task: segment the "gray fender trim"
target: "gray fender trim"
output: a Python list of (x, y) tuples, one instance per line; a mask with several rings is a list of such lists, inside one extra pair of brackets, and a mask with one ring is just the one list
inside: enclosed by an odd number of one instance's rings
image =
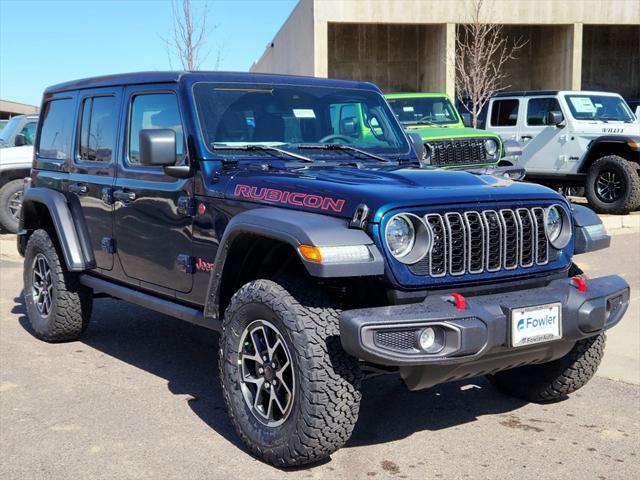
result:
[(64, 258), (68, 271), (82, 271), (95, 267), (95, 260), (89, 239), (89, 235), (83, 220), (82, 210), (78, 202), (69, 202), (61, 192), (44, 188), (32, 187), (24, 191), (22, 215), (20, 221), (20, 235), (25, 235), (29, 226), (25, 215), (29, 211), (28, 204), (33, 203), (38, 203), (46, 206), (50, 214)]
[(348, 222), (344, 219), (306, 212), (267, 207), (253, 209), (242, 213), (232, 218), (225, 230), (216, 255), (215, 265), (210, 277), (205, 308), (205, 317), (214, 318), (218, 316), (218, 307), (220, 283), (227, 255), (235, 239), (239, 236), (246, 233), (258, 235), (287, 243), (297, 251), (297, 247), (302, 244), (318, 246), (334, 246), (367, 245), (372, 255), (372, 261), (334, 264), (321, 264), (308, 261), (299, 256), (308, 272), (311, 276), (325, 278), (372, 276), (384, 274), (384, 259), (368, 234), (361, 230), (348, 228)]
[(571, 208), (574, 227), (574, 254), (578, 254), (605, 249), (610, 246), (611, 237), (606, 234), (602, 221), (598, 215), (591, 209), (581, 205), (572, 204)]

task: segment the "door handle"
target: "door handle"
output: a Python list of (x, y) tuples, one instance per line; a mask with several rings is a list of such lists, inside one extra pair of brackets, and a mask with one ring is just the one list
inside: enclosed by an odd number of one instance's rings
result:
[(530, 135), (522, 135), (521, 138), (523, 141), (527, 140), (531, 140), (533, 137)]
[(123, 190), (117, 190), (113, 192), (113, 198), (118, 201), (127, 202), (135, 200), (136, 196), (135, 192), (131, 192)]
[(85, 184), (79, 183), (69, 184), (68, 190), (69, 192), (74, 193), (78, 195), (83, 195), (87, 194), (88, 190), (88, 188)]

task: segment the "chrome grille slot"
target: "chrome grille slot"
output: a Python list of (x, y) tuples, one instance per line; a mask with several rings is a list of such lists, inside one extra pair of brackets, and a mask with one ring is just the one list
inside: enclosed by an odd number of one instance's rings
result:
[(503, 226), (503, 264), (505, 269), (515, 269), (518, 265), (518, 248), (519, 240), (518, 223), (515, 214), (512, 210), (501, 210), (500, 215)]
[(485, 262), (484, 249), (485, 238), (484, 227), (481, 215), (477, 212), (473, 211), (465, 212), (465, 218), (468, 252), (468, 269), (469, 273), (479, 273), (483, 271)]
[(528, 209), (521, 208), (516, 211), (520, 232), (519, 238), (520, 248), (520, 266), (525, 267), (533, 266), (535, 251), (535, 233), (532, 215)]
[(491, 210), (469, 210), (457, 212), (432, 213), (426, 214), (424, 218), (432, 234), (432, 248), (422, 260), (407, 266), (414, 275), (426, 275), (432, 277), (459, 276), (465, 274), (476, 274), (544, 265), (555, 259), (550, 256), (556, 251), (549, 249), (544, 222), (545, 210), (541, 207)]
[(536, 233), (535, 238), (536, 249), (535, 253), (536, 263), (540, 265), (545, 265), (548, 261), (548, 244), (544, 224), (545, 226), (545, 217), (543, 208), (537, 207), (532, 209), (534, 220)]
[(462, 217), (459, 213), (448, 213), (444, 215), (447, 229), (448, 237), (449, 274), (453, 275), (462, 275), (465, 271), (466, 248), (465, 229)]
[(432, 237), (432, 247), (428, 256), (429, 258), (429, 274), (433, 277), (440, 277), (445, 275), (447, 271), (447, 239), (445, 226), (441, 215), (435, 214), (425, 216), (427, 223), (431, 229)]

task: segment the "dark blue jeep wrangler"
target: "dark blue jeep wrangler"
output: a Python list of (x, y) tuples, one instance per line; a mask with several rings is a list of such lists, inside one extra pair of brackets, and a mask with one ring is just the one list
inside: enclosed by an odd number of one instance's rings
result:
[(88, 325), (94, 296), (109, 296), (138, 304), (220, 332), (219, 375), (231, 420), (251, 452), (275, 466), (299, 465), (325, 458), (347, 441), (357, 420), (362, 379), (381, 372), (398, 373), (411, 390), (476, 375), (487, 375), (498, 388), (532, 401), (551, 401), (577, 390), (592, 377), (603, 355), (606, 330), (620, 321), (629, 303), (629, 285), (617, 275), (587, 280), (572, 262), (574, 255), (607, 247), (610, 241), (596, 215), (544, 187), (512, 181), (502, 176), (421, 168), (416, 151), (423, 143), (406, 136), (377, 87), (372, 84), (300, 77), (222, 73), (159, 72), (108, 76), (61, 84), (45, 90), (37, 132), (33, 169), (25, 190), (18, 245), (24, 257), (24, 295), (33, 332), (48, 342), (76, 340)]

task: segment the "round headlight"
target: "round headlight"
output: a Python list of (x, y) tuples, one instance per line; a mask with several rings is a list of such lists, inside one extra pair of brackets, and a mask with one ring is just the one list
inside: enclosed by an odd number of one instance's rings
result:
[(484, 143), (487, 154), (492, 157), (496, 155), (497, 151), (497, 144), (495, 140), (491, 139), (487, 139)]
[(413, 247), (415, 240), (415, 229), (410, 219), (403, 215), (397, 215), (388, 222), (386, 229), (386, 242), (393, 256), (397, 258), (401, 258), (407, 255)]
[(571, 237), (569, 219), (567, 213), (563, 208), (557, 205), (553, 205), (546, 210), (545, 223), (545, 229), (548, 241), (557, 249), (562, 249), (568, 244)]
[(385, 238), (387, 246), (394, 258), (405, 264), (413, 264), (423, 259), (431, 247), (431, 233), (429, 228), (422, 219), (416, 215), (408, 213), (402, 213), (392, 217), (387, 224), (385, 231)]

